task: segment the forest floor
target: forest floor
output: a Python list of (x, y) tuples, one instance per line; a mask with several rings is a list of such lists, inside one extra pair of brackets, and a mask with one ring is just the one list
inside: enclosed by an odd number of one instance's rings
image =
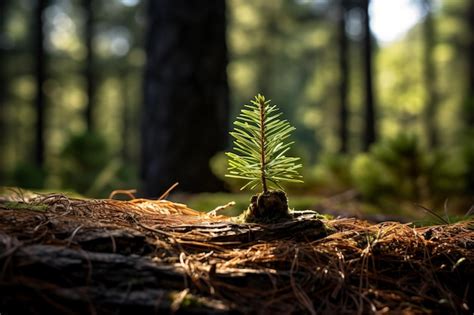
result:
[(61, 194), (23, 195), (0, 197), (0, 314), (48, 313), (96, 314), (139, 313), (204, 313), (208, 314), (235, 313), (286, 314), (293, 313), (326, 314), (381, 313), (473, 313), (474, 306), (474, 223), (472, 219), (452, 224), (422, 227), (396, 222), (373, 224), (361, 220), (348, 218), (327, 220), (313, 214), (302, 214), (289, 221), (267, 225), (238, 223), (228, 217), (195, 211), (184, 205), (164, 200), (138, 199), (127, 201), (69, 198)]

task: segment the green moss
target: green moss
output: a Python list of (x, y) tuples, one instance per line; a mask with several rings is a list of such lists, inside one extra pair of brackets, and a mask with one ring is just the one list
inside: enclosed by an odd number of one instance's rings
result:
[(182, 300), (181, 307), (183, 309), (191, 309), (203, 307), (204, 305), (200, 299), (193, 295), (189, 294)]
[(19, 202), (10, 201), (8, 202), (3, 202), (4, 206), (8, 209), (15, 210), (27, 210), (43, 212), (47, 211), (49, 208), (49, 206), (44, 204), (38, 204)]
[[(194, 310), (202, 308), (206, 306), (205, 299), (201, 297), (199, 297), (188, 292), (179, 305), (179, 309), (183, 310), (190, 309), (194, 309)], [(168, 297), (172, 304), (177, 299), (178, 299), (182, 293), (183, 292), (177, 291), (173, 291), (169, 293)]]

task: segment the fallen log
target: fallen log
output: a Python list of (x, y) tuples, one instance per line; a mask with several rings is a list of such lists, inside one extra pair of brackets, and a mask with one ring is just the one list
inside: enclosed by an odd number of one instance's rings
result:
[(0, 313), (96, 313), (105, 314), (121, 312), (170, 313), (328, 313), (415, 312), (470, 313), (474, 307), (472, 280), (474, 276), (474, 224), (472, 220), (454, 224), (420, 228), (394, 222), (386, 222), (376, 225), (353, 219), (324, 220), (310, 212), (301, 212), (291, 220), (274, 224), (240, 224), (227, 217), (207, 215), (168, 201), (136, 200), (128, 201), (71, 199), (61, 195), (45, 195), (23, 200), (0, 200)]

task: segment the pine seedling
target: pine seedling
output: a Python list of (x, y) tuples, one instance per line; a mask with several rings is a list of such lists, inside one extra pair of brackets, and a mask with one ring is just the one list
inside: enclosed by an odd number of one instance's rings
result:
[(247, 188), (254, 189), (261, 184), (263, 194), (267, 193), (271, 187), (282, 189), (281, 182), (291, 182), (302, 183), (302, 177), (298, 171), (302, 166), (299, 162), (300, 158), (296, 157), (287, 157), (286, 154), (294, 142), (285, 142), (295, 129), (288, 121), (280, 119), (281, 114), (276, 105), (270, 105), (270, 100), (266, 100), (263, 95), (258, 94), (250, 105), (245, 105), (234, 123), (234, 131), (230, 133), (234, 139), (234, 153), (230, 152), (226, 153), (229, 158), (229, 164), (227, 177), (242, 179), (248, 182), (240, 190)]

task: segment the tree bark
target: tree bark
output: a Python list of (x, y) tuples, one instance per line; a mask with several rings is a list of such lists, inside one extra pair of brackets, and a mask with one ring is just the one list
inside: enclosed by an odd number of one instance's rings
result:
[(347, 96), (348, 92), (349, 80), (348, 53), (348, 43), (346, 33), (346, 9), (344, 0), (341, 0), (339, 6), (340, 13), (338, 29), (339, 53), (339, 67), (340, 75), (339, 82), (340, 80), (339, 91), (340, 100), (339, 109), (339, 132), (340, 146), (339, 151), (344, 154), (348, 152), (348, 100)]
[(370, 21), (369, 6), (370, 0), (363, 0), (363, 9), (365, 13), (365, 17), (363, 23), (365, 34), (363, 42), (364, 56), (365, 102), (365, 123), (363, 147), (364, 151), (368, 151), (370, 147), (377, 139), (376, 128), (376, 114), (374, 98), (373, 79), (373, 74), (372, 39), (370, 27)]
[(226, 72), (227, 60), (227, 50), (225, 38), (226, 23), (225, 14), (225, 2), (220, 0), (207, 1), (205, 5), (201, 1), (169, 0), (158, 0), (148, 2), (148, 31), (146, 41), (147, 62), (145, 71), (144, 90), (144, 101), (142, 125), (142, 150), (141, 177), (143, 184), (142, 193), (147, 196), (158, 196), (175, 182), (180, 182), (179, 189), (188, 192), (217, 191), (223, 189), (223, 183), (212, 174), (208, 163), (212, 156), (226, 147), (228, 124), (228, 89)]
[(425, 20), (423, 24), (424, 54), (423, 58), (424, 62), (424, 77), (426, 93), (427, 94), (425, 106), (425, 125), (427, 138), (429, 147), (433, 149), (438, 146), (439, 140), (436, 122), (437, 106), (438, 100), (436, 88), (436, 75), (434, 57), (433, 51), (434, 47), (434, 41), (436, 37), (432, 12), (432, 0), (424, 0), (423, 3), (426, 13)]
[(94, 105), (95, 84), (94, 80), (93, 59), (93, 26), (94, 22), (93, 11), (93, 0), (83, 0), (83, 4), (86, 16), (84, 35), (84, 38), (87, 54), (86, 62), (84, 72), (85, 77), (86, 81), (86, 86), (87, 102), (85, 110), (85, 118), (88, 132), (94, 131), (93, 111)]
[(36, 30), (35, 53), (35, 61), (36, 91), (36, 121), (35, 144), (36, 148), (35, 153), (35, 162), (38, 168), (42, 168), (44, 164), (45, 146), (44, 132), (45, 124), (45, 94), (43, 90), (43, 86), (46, 79), (46, 73), (45, 69), (46, 57), (44, 47), (44, 24), (43, 15), (47, 5), (47, 0), (38, 0), (35, 12), (35, 26)]

